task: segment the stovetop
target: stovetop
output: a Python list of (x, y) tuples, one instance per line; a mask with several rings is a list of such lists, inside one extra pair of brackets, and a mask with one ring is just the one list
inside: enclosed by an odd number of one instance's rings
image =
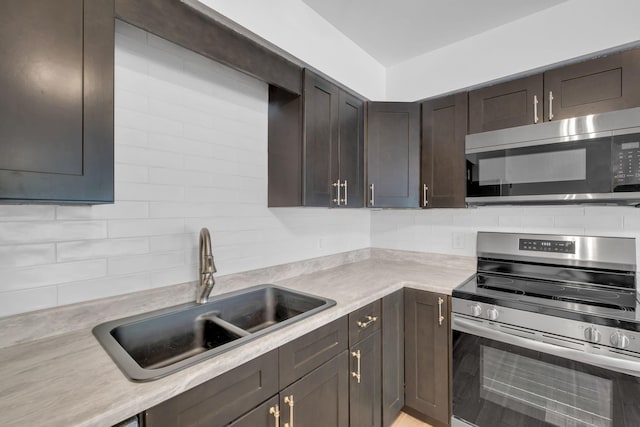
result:
[(624, 329), (640, 331), (640, 303), (635, 289), (626, 289), (589, 286), (564, 282), (542, 281), (519, 277), (512, 277), (479, 273), (465, 283), (453, 290), (452, 297), (522, 310)]

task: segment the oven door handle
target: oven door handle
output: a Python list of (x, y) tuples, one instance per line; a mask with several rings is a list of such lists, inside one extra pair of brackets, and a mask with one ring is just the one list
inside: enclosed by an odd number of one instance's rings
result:
[(458, 331), (494, 340), (540, 352), (547, 353), (575, 361), (584, 363), (619, 372), (637, 377), (640, 377), (640, 361), (627, 360), (599, 354), (585, 352), (549, 343), (543, 342), (487, 327), (477, 321), (467, 320), (459, 316), (454, 313), (452, 317), (452, 329)]

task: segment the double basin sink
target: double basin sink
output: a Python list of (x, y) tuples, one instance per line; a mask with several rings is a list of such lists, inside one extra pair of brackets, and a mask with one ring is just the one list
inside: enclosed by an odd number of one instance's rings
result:
[(157, 379), (214, 356), (285, 326), (303, 319), (335, 305), (333, 300), (291, 290), (273, 285), (262, 285), (219, 296), (204, 304), (191, 303), (100, 324), (93, 329), (94, 335), (124, 373), (133, 381), (147, 381)]

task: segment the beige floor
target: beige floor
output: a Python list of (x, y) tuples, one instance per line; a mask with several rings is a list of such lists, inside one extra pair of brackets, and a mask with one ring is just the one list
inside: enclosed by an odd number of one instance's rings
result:
[(391, 427), (431, 427), (430, 425), (423, 422), (405, 413), (401, 413), (400, 415), (392, 425)]

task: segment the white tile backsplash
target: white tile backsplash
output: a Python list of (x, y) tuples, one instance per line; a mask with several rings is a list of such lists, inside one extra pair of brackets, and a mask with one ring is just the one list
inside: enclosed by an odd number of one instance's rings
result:
[(368, 211), (290, 208), (267, 209), (267, 156), (268, 88), (266, 84), (188, 51), (129, 25), (117, 22), (115, 60), (115, 204), (90, 206), (2, 205), (0, 212), (0, 317), (40, 309), (196, 280), (198, 233), (202, 226), (211, 230), (218, 274), (227, 274), (362, 248), (370, 247), (370, 216)]

